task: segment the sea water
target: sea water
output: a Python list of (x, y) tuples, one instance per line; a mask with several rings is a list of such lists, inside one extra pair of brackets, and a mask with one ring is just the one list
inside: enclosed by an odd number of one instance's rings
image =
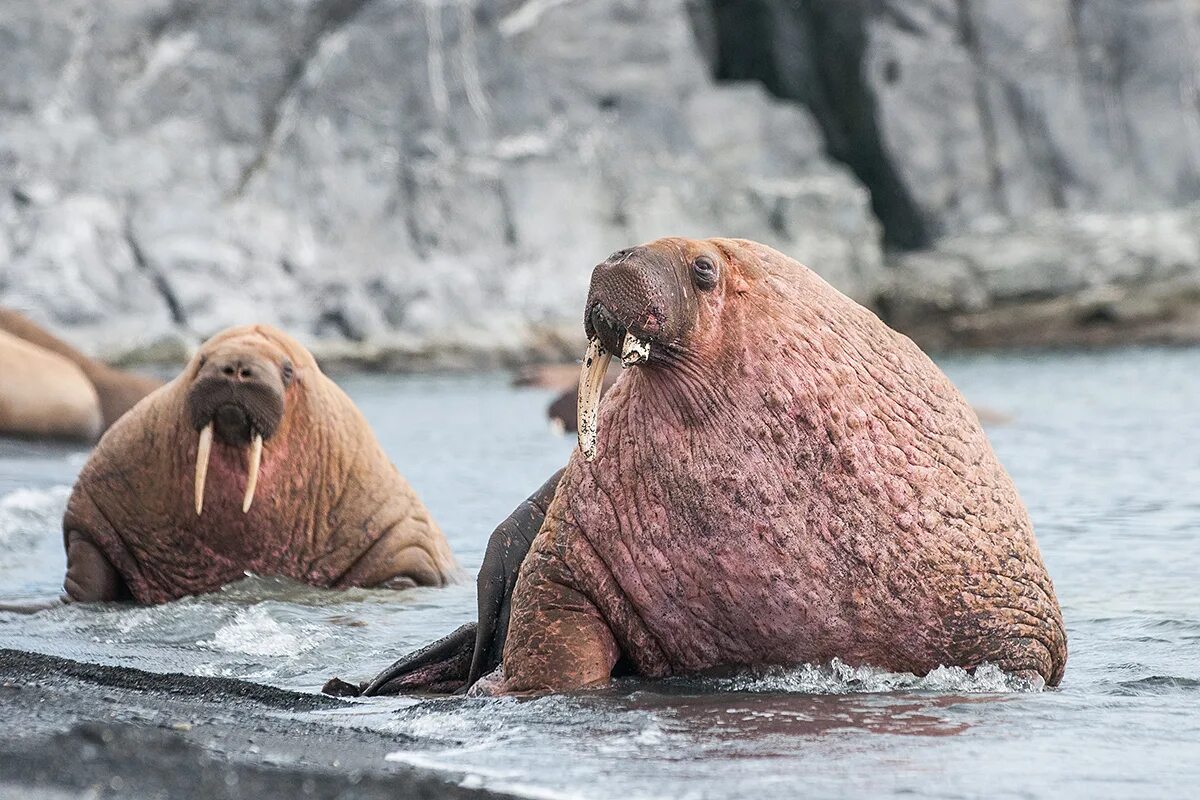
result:
[[(995, 670), (942, 669), (922, 678), (833, 663), (700, 680), (620, 681), (603, 690), (534, 699), (373, 699), (327, 714), (331, 719), (397, 733), (395, 761), (443, 771), (454, 780), (540, 798), (689, 798), (891, 796), (1133, 797), (1194, 795), (1200, 785), (1200, 350), (1134, 349), (1110, 352), (978, 355), (943, 358), (940, 363), (974, 404), (1009, 418), (987, 432), (1028, 505), (1068, 626), (1070, 657), (1062, 687), (1039, 692)], [(149, 670), (236, 677), (313, 692), (330, 676), (363, 679), (399, 656), (474, 618), (474, 586), (469, 582), (441, 590), (331, 592), (254, 576), (222, 591), (157, 607), (64, 607), (32, 616), (0, 613), (0, 645)], [(566, 460), (574, 441), (551, 434), (544, 417), (549, 391), (511, 388), (504, 375), (413, 377), (352, 375), (338, 378), (372, 423), (387, 452), (428, 504), (469, 575), (475, 574), (490, 530)], [(64, 568), (60, 521), (72, 481), (87, 457), (84, 448), (0, 441), (0, 602), (27, 601), (56, 593)]]

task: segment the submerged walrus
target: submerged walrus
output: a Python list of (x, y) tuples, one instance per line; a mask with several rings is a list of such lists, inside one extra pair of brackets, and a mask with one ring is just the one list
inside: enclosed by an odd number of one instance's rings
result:
[[(18, 312), (0, 307), (0, 330), (25, 341), (36, 347), (61, 357), (76, 366), (93, 386), (101, 418), (99, 430), (71, 432), (76, 438), (93, 439), (106, 429), (144, 397), (162, 385), (161, 380), (116, 369), (86, 356)], [(49, 397), (46, 402), (54, 402)]]
[(232, 328), (205, 342), (180, 376), (141, 402), (108, 431), (83, 469), (70, 498), (63, 524), (68, 561), (65, 589), (69, 600), (94, 601), (130, 598), (145, 604), (211, 591), (251, 573), (286, 577), (324, 587), (443, 585), (458, 572), (446, 540), (415, 493), (388, 460), (366, 422), (349, 398), (321, 372), (311, 354), (290, 337), (266, 325)]
[[(1051, 686), (1061, 681), (1067, 652), (1061, 613), (1025, 510), (970, 407), (946, 377), (915, 345), (792, 259), (750, 241), (665, 239), (616, 253), (594, 269), (584, 319), (590, 344), (581, 379), (579, 448), (564, 470), (495, 531), (479, 579), (480, 620), (388, 668), (362, 691), (368, 694), (463, 687), (487, 694), (561, 691), (601, 684), (617, 673), (657, 677), (725, 668), (841, 661), (924, 675), (941, 664), (971, 669), (986, 662)], [(600, 378), (614, 353), (629, 367), (595, 415)], [(356, 689), (333, 681), (328, 691)]]

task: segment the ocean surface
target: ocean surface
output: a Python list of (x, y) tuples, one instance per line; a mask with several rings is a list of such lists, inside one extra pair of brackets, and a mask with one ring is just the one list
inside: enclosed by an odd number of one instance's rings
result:
[[(922, 678), (826, 664), (711, 680), (622, 681), (604, 690), (536, 699), (376, 699), (330, 714), (346, 723), (419, 737), (418, 748), (398, 747), (394, 760), (445, 771), (455, 780), (538, 798), (933, 797), (1183, 797), (1200, 790), (1200, 350), (1134, 349), (1114, 352), (982, 355), (947, 357), (940, 363), (974, 404), (1009, 418), (987, 431), (1028, 506), (1066, 618), (1071, 656), (1060, 689), (1030, 692), (999, 672), (944, 669)], [(314, 692), (331, 675), (358, 680), (474, 617), (473, 583), (440, 590), (329, 592), (268, 578), (250, 578), (215, 594), (155, 607), (63, 607), (31, 616), (0, 613), (0, 645), (149, 670), (236, 677)], [(507, 377), (395, 377), (350, 375), (338, 380), (363, 409), (389, 454), (430, 506), (468, 573), (475, 574), (490, 530), (567, 459), (574, 440), (552, 435), (543, 416), (550, 392), (509, 387)], [(88, 456), (85, 449), (0, 440), (0, 603), (43, 598), (57, 593), (64, 572), (60, 520), (73, 479)]]

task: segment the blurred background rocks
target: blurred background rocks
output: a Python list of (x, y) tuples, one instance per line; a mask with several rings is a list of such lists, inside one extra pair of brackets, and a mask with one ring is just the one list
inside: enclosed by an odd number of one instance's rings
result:
[(733, 235), (762, 240), (796, 257), (922, 343), (940, 347), (1197, 340), (1200, 323), (1200, 0), (330, 0), (60, 0), (49, 4), (7, 0), (0, 13), (0, 303), (26, 312), (92, 354), (123, 360), (170, 359), (228, 324), (259, 320), (286, 327), (325, 357), (392, 368), (495, 365), (574, 357), (582, 350), (581, 307), (591, 266), (619, 247), (665, 235)]

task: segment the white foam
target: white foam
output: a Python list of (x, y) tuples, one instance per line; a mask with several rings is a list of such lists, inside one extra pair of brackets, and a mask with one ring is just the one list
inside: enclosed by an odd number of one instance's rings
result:
[(212, 640), (203, 644), (225, 652), (261, 656), (294, 656), (312, 649), (330, 633), (315, 626), (300, 626), (283, 623), (273, 618), (263, 606), (259, 605), (238, 612), (232, 621), (217, 629)]
[(25, 488), (18, 489), (0, 498), (0, 545), (12, 543), (26, 545), (38, 542), (51, 533), (57, 533), (61, 527), (61, 519), (71, 492), (71, 486), (55, 486), (41, 489)]
[(971, 672), (961, 668), (941, 666), (924, 676), (892, 672), (868, 666), (853, 667), (835, 658), (829, 665), (805, 665), (794, 668), (771, 668), (714, 681), (716, 688), (731, 691), (762, 692), (787, 692), (811, 694), (879, 693), (901, 691), (924, 691), (966, 693), (1002, 693), (1039, 691), (1045, 686), (1004, 672), (995, 665), (984, 663)]

